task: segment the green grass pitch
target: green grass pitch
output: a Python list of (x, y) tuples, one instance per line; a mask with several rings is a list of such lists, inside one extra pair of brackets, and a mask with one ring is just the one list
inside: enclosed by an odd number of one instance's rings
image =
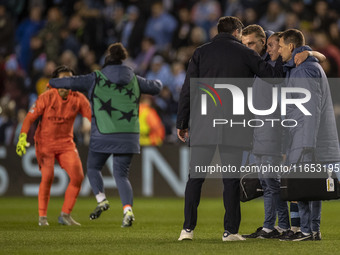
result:
[[(323, 241), (317, 242), (284, 242), (277, 240), (247, 240), (243, 242), (222, 242), (221, 238), (223, 233), (223, 204), (221, 198), (202, 198), (199, 210), (199, 216), (198, 225), (195, 230), (195, 236), (193, 241), (177, 241), (183, 222), (183, 208), (184, 200), (179, 198), (136, 198), (134, 202), (134, 212), (136, 220), (133, 226), (125, 229), (121, 229), (122, 212), (120, 202), (117, 198), (109, 198), (111, 209), (103, 213), (99, 219), (90, 222), (88, 215), (96, 205), (95, 198), (79, 198), (72, 214), (75, 219), (81, 223), (82, 227), (72, 226), (58, 226), (57, 219), (64, 199), (52, 197), (50, 201), (48, 213), (50, 227), (38, 227), (37, 198), (20, 198), (0, 197), (0, 254), (252, 254), (340, 254), (340, 201), (323, 202), (321, 229)], [(242, 204), (242, 220), (240, 230), (241, 234), (252, 232), (263, 224), (263, 202), (260, 198), (253, 201)]]

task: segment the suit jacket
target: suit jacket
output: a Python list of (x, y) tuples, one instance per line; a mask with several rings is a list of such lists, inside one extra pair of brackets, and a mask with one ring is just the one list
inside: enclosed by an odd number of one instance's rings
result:
[[(266, 77), (270, 78), (283, 77), (283, 71), (281, 57), (276, 63), (274, 67), (264, 61), (257, 53), (241, 44), (235, 37), (227, 33), (220, 33), (209, 42), (197, 48), (194, 53), (189, 63), (185, 81), (180, 96), (176, 127), (179, 129), (185, 129), (189, 127), (190, 111), (190, 88), (190, 78), (232, 78), (234, 83), (241, 89), (245, 96), (247, 93), (247, 87), (251, 86), (255, 74), (262, 78)], [(253, 130), (251, 127), (243, 127), (225, 128), (222, 130), (218, 130), (211, 127), (211, 123), (195, 123), (195, 119), (192, 118), (190, 128), (190, 141), (191, 145), (223, 144), (229, 146), (236, 146), (244, 148), (252, 148)], [(245, 116), (234, 116), (232, 111), (233, 107), (231, 95), (224, 93), (223, 110), (223, 119), (233, 119), (236, 121), (243, 119), (250, 119), (254, 116), (248, 111), (245, 105)], [(214, 114), (210, 114), (208, 122), (214, 117)], [(240, 79), (242, 78), (251, 78), (249, 79)], [(192, 86), (198, 86), (193, 83)]]

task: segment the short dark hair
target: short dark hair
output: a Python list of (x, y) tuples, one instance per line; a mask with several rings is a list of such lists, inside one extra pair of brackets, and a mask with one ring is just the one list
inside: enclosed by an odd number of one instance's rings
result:
[(108, 48), (108, 56), (106, 56), (105, 61), (105, 65), (110, 64), (122, 64), (122, 61), (126, 59), (128, 56), (127, 50), (125, 48), (122, 44), (123, 43), (113, 43), (115, 44), (111, 44)]
[(254, 24), (253, 25), (249, 25), (242, 30), (242, 36), (247, 36), (254, 33), (257, 38), (260, 38), (266, 40), (266, 36), (265, 32), (261, 26)]
[(242, 30), (244, 26), (240, 19), (236, 18), (238, 17), (228, 16), (224, 16), (219, 19), (217, 26), (218, 33), (222, 33), (222, 32), (231, 34), (236, 30), (242, 31)]
[(73, 76), (76, 73), (70, 68), (68, 66), (62, 65), (63, 66), (59, 66), (53, 71), (52, 76), (52, 78), (58, 78), (60, 73), (67, 72), (71, 72)]
[(303, 46), (304, 44), (305, 46), (305, 40), (304, 36), (301, 31), (300, 31), (296, 29), (288, 29), (280, 34), (279, 37), (279, 38), (283, 38), (285, 44), (293, 43), (296, 48)]

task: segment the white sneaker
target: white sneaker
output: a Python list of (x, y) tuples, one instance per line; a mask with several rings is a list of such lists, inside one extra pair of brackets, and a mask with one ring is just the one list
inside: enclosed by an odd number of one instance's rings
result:
[(245, 241), (246, 239), (237, 233), (238, 234), (232, 234), (227, 231), (225, 231), (222, 237), (222, 241)]
[(193, 230), (188, 229), (184, 229), (181, 231), (180, 238), (179, 236), (178, 241), (187, 240), (192, 240), (193, 238)]

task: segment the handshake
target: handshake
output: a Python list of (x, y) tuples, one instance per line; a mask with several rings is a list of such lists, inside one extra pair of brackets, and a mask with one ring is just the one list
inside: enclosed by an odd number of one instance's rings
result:
[(27, 134), (25, 133), (21, 133), (19, 137), (19, 139), (16, 147), (16, 151), (17, 155), (21, 156), (25, 154), (26, 152), (26, 147), (29, 147), (30, 145), (31, 144), (27, 142)]

